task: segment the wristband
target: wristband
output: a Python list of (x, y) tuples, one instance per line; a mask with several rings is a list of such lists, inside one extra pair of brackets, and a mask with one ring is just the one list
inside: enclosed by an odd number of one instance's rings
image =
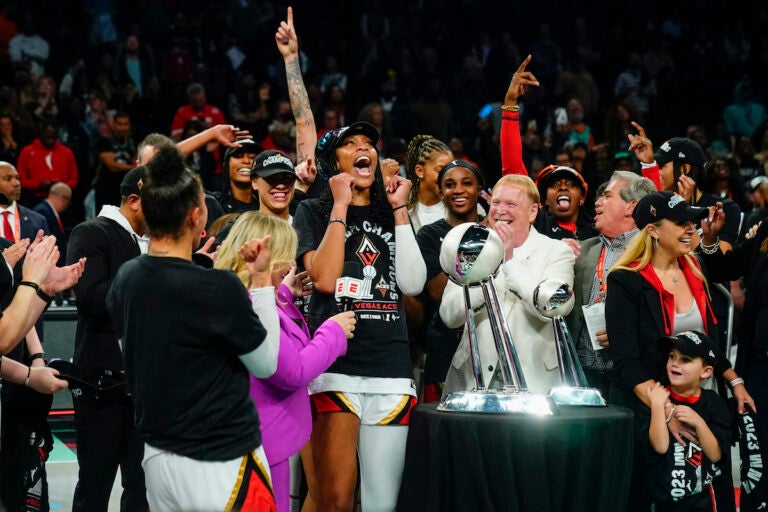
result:
[(37, 359), (42, 359), (47, 366), (47, 355), (43, 352), (38, 352), (40, 353), (36, 353), (29, 356), (29, 361), (31, 362)]
[(398, 210), (402, 208), (406, 208), (407, 206), (407, 204), (405, 204), (392, 208), (392, 210), (393, 212)]
[(665, 422), (668, 423), (670, 422), (675, 410), (675, 406), (673, 404), (667, 417), (666, 418)]
[(37, 296), (44, 301), (49, 304), (52, 302), (54, 297), (45, 293), (40, 287), (37, 283), (30, 281), (21, 281), (18, 286), (27, 286), (35, 289)]
[(732, 389), (736, 386), (740, 384), (742, 385), (744, 384), (744, 380), (740, 377), (737, 377), (729, 382), (729, 387)]
[(28, 366), (28, 372), (24, 382), (24, 387), (28, 387), (30, 379), (31, 371), (31, 366)]
[(337, 222), (343, 225), (346, 230), (347, 226), (344, 220), (340, 218), (336, 217), (333, 218), (330, 218), (328, 222), (328, 225), (331, 225), (333, 223), (337, 223)]

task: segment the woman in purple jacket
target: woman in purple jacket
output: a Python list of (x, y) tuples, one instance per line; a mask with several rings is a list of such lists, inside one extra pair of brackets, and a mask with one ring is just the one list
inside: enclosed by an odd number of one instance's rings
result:
[(234, 270), (248, 288), (250, 279), (244, 263), (237, 251), (248, 241), (269, 236), (270, 262), (273, 283), (275, 287), (280, 325), (280, 346), (276, 373), (267, 379), (251, 378), (251, 394), (260, 417), (263, 445), (269, 464), (278, 512), (289, 512), (289, 457), (297, 453), (308, 442), (312, 427), (311, 411), (307, 387), (310, 381), (328, 369), (336, 358), (346, 353), (347, 339), (352, 337), (356, 320), (353, 311), (340, 313), (326, 320), (311, 337), (301, 314), (293, 302), (294, 296), (302, 295), (302, 284), (293, 271), (297, 244), (297, 234), (287, 222), (279, 218), (252, 211), (240, 216), (218, 252), (215, 267)]

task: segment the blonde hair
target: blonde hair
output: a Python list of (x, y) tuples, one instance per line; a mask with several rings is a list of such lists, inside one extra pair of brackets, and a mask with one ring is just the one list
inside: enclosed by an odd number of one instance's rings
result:
[(527, 176), (511, 174), (504, 176), (497, 181), (492, 190), (492, 195), (500, 186), (507, 185), (516, 187), (522, 190), (529, 198), (533, 204), (538, 204), (540, 201), (540, 196), (537, 188), (532, 179)]
[[(649, 265), (655, 251), (654, 240), (648, 230), (648, 226), (653, 225), (659, 228), (663, 220), (647, 225), (638, 232), (612, 267), (609, 272), (620, 269), (637, 272)], [(695, 257), (689, 254), (683, 256), (688, 266), (695, 275), (702, 280), (707, 291), (709, 293), (708, 283), (706, 278), (697, 264)]]
[(243, 260), (238, 255), (239, 249), (247, 242), (253, 239), (271, 235), (269, 243), (270, 257), (270, 270), (274, 271), (281, 266), (294, 261), (298, 244), (296, 232), (288, 222), (275, 216), (267, 215), (257, 211), (249, 211), (241, 215), (234, 224), (229, 234), (219, 249), (214, 264), (214, 268), (234, 271), (246, 288), (250, 282), (250, 275)]

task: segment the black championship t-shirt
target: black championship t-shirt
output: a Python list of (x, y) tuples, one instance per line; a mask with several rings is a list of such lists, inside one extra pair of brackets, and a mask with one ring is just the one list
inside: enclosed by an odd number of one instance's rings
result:
[[(327, 372), (370, 377), (399, 378), (411, 378), (408, 338), (401, 292), (396, 284), (394, 260), (395, 254), (395, 235), (393, 227), (385, 228), (370, 220), (364, 220), (356, 225), (348, 225), (345, 246), (345, 267), (355, 267), (355, 275), (345, 276), (355, 280), (360, 287), (359, 297), (351, 304), (357, 319), (354, 337), (349, 343), (346, 355), (340, 358), (329, 368)], [(299, 235), (298, 259), (305, 253), (317, 249), (327, 229), (327, 219), (322, 218), (319, 212), (319, 199), (310, 199), (299, 203), (293, 224)], [(309, 327), (312, 332), (326, 319), (342, 310), (333, 295), (327, 295), (315, 291), (310, 299), (309, 314)], [(348, 219), (371, 219), (371, 213), (369, 206), (349, 206)]]
[[(648, 436), (650, 421), (650, 409), (646, 407), (639, 407), (636, 416), (640, 445), (648, 463), (645, 476), (646, 485), (652, 501), (657, 504), (667, 504), (701, 493), (704, 489), (720, 471), (717, 464), (711, 463), (697, 443), (689, 442), (683, 448), (670, 433), (669, 448), (666, 454), (657, 454), (651, 446)], [(702, 417), (720, 445), (723, 459), (729, 457), (732, 432), (729, 411), (723, 399), (713, 391), (702, 389), (701, 394), (695, 402), (684, 402), (671, 393), (669, 399), (675, 405), (687, 405)]]
[(107, 305), (124, 348), (129, 387), (134, 399), (136, 422), (146, 442), (152, 446), (198, 460), (220, 461), (235, 459), (257, 448), (261, 443), (258, 417), (249, 393), (249, 374), (237, 356), (250, 352), (263, 343), (266, 333), (252, 307), (246, 290), (233, 272), (203, 268), (183, 259), (142, 255), (125, 263), (118, 272), (107, 297)]

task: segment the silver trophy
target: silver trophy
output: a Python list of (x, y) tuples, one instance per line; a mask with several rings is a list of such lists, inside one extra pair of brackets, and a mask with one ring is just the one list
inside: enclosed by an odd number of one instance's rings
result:
[(566, 307), (574, 302), (573, 289), (566, 283), (553, 279), (548, 279), (541, 282), (534, 291), (533, 303), (541, 315), (552, 318), (561, 383), (561, 385), (552, 389), (549, 394), (550, 398), (558, 405), (606, 406), (605, 401), (598, 390), (589, 386), (579, 360), (563, 314)]
[[(451, 393), (438, 406), (439, 411), (498, 413), (508, 413), (517, 412), (544, 415), (552, 415), (550, 403), (544, 396), (530, 393), (505, 319), (502, 313), (493, 277), (503, 261), (504, 249), (502, 241), (494, 231), (483, 225), (475, 223), (466, 223), (453, 228), (444, 238), (441, 249), (440, 262), (443, 270), (453, 282), (463, 287), (464, 294), (467, 330), (475, 384), (474, 390)], [(499, 363), (499, 368), (503, 383), (502, 390), (488, 390), (484, 381), (475, 321), (470, 299), (469, 288), (478, 286), (482, 289)]]

